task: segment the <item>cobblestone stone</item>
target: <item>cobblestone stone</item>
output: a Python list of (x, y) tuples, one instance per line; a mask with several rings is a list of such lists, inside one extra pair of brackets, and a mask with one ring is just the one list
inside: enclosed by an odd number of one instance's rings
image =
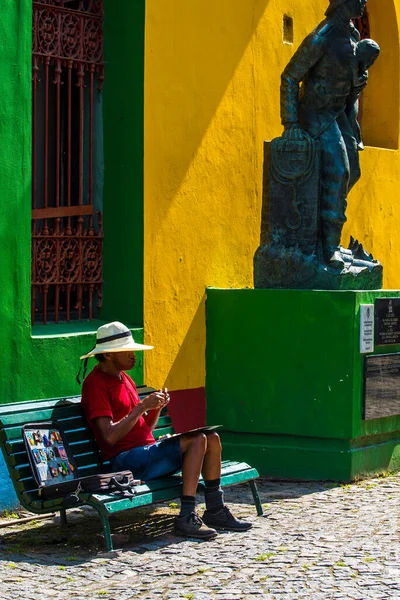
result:
[(172, 533), (173, 517), (176, 511), (166, 504), (116, 516), (112, 523), (116, 543), (125, 540), (120, 549), (111, 553), (104, 552), (98, 521), (92, 513), (83, 516), (77, 511), (72, 511), (68, 530), (61, 528), (58, 518), (0, 529), (0, 578), (1, 600), (37, 600), (43, 597), (55, 597), (59, 600), (129, 600), (133, 598), (140, 600), (248, 600), (260, 598), (267, 600), (311, 599), (316, 600), (372, 600), (400, 599), (400, 565), (399, 506), (400, 479), (400, 475), (343, 486), (328, 483), (260, 482), (259, 489), (265, 512), (265, 517), (256, 518), (248, 486), (239, 486), (227, 490), (225, 496), (235, 514), (252, 519), (253, 529), (242, 534), (222, 533), (210, 543), (176, 538)]

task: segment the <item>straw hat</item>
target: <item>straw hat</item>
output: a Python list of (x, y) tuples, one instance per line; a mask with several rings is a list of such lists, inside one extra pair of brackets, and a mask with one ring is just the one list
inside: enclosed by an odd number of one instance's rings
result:
[(145, 345), (134, 342), (131, 331), (126, 326), (119, 322), (112, 322), (98, 328), (96, 338), (96, 345), (89, 353), (80, 357), (81, 360), (100, 354), (112, 352), (117, 352), (133, 350), (149, 350), (153, 348), (153, 346)]

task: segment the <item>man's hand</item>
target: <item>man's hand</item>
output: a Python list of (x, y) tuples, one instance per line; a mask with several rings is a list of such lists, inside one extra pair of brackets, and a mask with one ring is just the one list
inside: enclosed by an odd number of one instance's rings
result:
[(165, 388), (151, 394), (133, 408), (131, 412), (118, 422), (114, 423), (110, 417), (100, 417), (95, 420), (97, 426), (104, 440), (111, 446), (115, 445), (119, 441), (133, 428), (138, 421), (143, 415), (148, 425), (151, 429), (155, 428), (161, 409), (169, 403), (170, 399), (167, 388)]
[(142, 407), (147, 407), (146, 409), (147, 413), (144, 417), (146, 421), (148, 426), (152, 429), (156, 426), (159, 416), (161, 410), (169, 403), (170, 399), (167, 388), (165, 388), (151, 394), (144, 399), (141, 403)]
[(285, 127), (284, 131), (283, 136), (286, 141), (302, 141), (306, 136), (305, 132), (301, 129), (297, 123), (295, 124), (286, 124)]
[(156, 392), (154, 392), (142, 400), (141, 404), (145, 411), (154, 410), (160, 410), (169, 403), (170, 399), (167, 388), (164, 388), (164, 390), (161, 389)]
[(355, 86), (353, 86), (353, 90), (357, 93), (360, 94), (364, 89), (367, 86), (369, 74), (367, 69), (364, 73), (359, 76), (359, 84)]

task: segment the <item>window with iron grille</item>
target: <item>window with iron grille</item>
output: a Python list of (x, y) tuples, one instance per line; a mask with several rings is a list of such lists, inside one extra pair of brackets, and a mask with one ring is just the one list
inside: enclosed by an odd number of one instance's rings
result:
[(100, 307), (102, 295), (102, 190), (103, 168), (102, 117), (101, 90), (104, 78), (103, 55), (103, 0), (39, 0), (33, 2), (33, 152), (32, 221), (32, 324), (95, 318)]

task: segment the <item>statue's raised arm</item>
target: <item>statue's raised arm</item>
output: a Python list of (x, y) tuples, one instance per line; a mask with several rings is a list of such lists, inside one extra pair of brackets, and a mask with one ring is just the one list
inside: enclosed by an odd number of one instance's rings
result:
[(323, 57), (326, 50), (326, 42), (325, 37), (316, 30), (307, 36), (294, 55), (282, 74), (281, 79), (281, 120), (288, 137), (292, 137), (292, 133), (300, 128), (299, 102), (300, 96), (300, 84), (306, 79), (309, 72), (319, 60)]

